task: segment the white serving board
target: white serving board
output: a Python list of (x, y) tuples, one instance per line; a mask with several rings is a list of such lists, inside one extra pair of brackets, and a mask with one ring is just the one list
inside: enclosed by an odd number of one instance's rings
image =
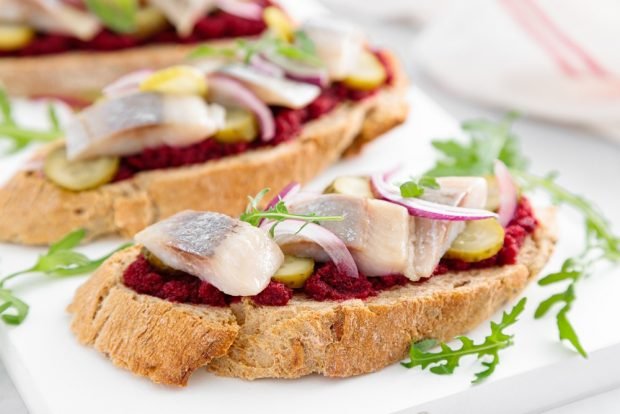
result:
[[(395, 365), (373, 374), (347, 379), (329, 379), (313, 376), (297, 380), (260, 380), (252, 382), (217, 377), (199, 369), (185, 389), (173, 389), (157, 385), (115, 367), (96, 351), (79, 345), (69, 331), (69, 316), (64, 311), (81, 279), (50, 281), (40, 276), (25, 277), (14, 289), (32, 306), (27, 322), (17, 328), (0, 325), (0, 354), (32, 414), (129, 414), (200, 413), (204, 412), (289, 414), (318, 413), (354, 413), (359, 414), (476, 412), (481, 413), (523, 413), (552, 407), (620, 384), (620, 302), (617, 297), (620, 287), (620, 269), (604, 269), (580, 286), (577, 292), (579, 299), (570, 315), (591, 357), (586, 361), (558, 343), (553, 318), (534, 322), (532, 315), (536, 304), (553, 290), (532, 285), (525, 291), (530, 303), (514, 330), (517, 344), (501, 353), (501, 364), (493, 378), (480, 386), (471, 386), (470, 381), (479, 364), (468, 358), (453, 376), (443, 377)], [(404, 163), (421, 172), (435, 159), (429, 139), (450, 136), (458, 130), (455, 122), (422, 93), (415, 89), (410, 93), (411, 116), (408, 122), (367, 147), (361, 156), (343, 161), (315, 180), (309, 187), (320, 189), (335, 176), (346, 173), (368, 173)], [(548, 142), (528, 141), (526, 147), (535, 167), (543, 171), (557, 169), (563, 174), (563, 183), (597, 201), (619, 229), (620, 225), (620, 201), (605, 177), (616, 180), (620, 177), (619, 151), (598, 143), (586, 144), (567, 141), (559, 151)], [(578, 250), (582, 233), (580, 222), (570, 211), (561, 211), (559, 220), (562, 238), (549, 269), (556, 269), (563, 257)], [(41, 250), (0, 244), (0, 275), (31, 265)], [(83, 251), (96, 256), (119, 244), (121, 240), (104, 240), (85, 247)], [(489, 325), (485, 324), (470, 334), (477, 339), (484, 337)], [(0, 165), (0, 179), (8, 175), (9, 164), (4, 158)]]

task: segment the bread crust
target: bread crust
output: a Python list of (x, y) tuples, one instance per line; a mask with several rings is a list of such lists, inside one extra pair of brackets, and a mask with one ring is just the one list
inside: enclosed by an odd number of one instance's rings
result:
[[(267, 378), (295, 378), (315, 373), (331, 377), (347, 377), (376, 371), (405, 358), (410, 342), (430, 338), (448, 340), (477, 326), (520, 293), (548, 261), (556, 242), (553, 211), (538, 212), (541, 224), (534, 234), (527, 238), (515, 265), (463, 272), (453, 272), (432, 278), (422, 284), (393, 288), (365, 301), (357, 300), (316, 302), (298, 294), (285, 307), (257, 306), (248, 298), (226, 309), (195, 306), (196, 312), (227, 314), (224, 319), (236, 328), (233, 341), (229, 341), (231, 330), (225, 335), (214, 327), (211, 332), (218, 345), (207, 349), (199, 339), (202, 332), (186, 337), (192, 314), (186, 305), (172, 304), (157, 298), (136, 294), (123, 286), (120, 277), (123, 270), (138, 254), (139, 246), (117, 253), (79, 289), (69, 309), (73, 314), (72, 329), (81, 342), (107, 354), (115, 364), (158, 382), (173, 385), (184, 385), (190, 370), (206, 365), (208, 370), (218, 375), (248, 379)], [(146, 332), (161, 316), (152, 310), (163, 307), (175, 310), (175, 329), (151, 332), (147, 343), (137, 334)], [(162, 365), (152, 362), (149, 369), (144, 368), (147, 353), (155, 361), (173, 361)], [(206, 358), (179, 362), (180, 356), (201, 354)], [(119, 343), (121, 337), (131, 344), (119, 350), (115, 345)], [(123, 292), (111, 299), (111, 292)], [(127, 315), (131, 317), (115, 318), (117, 314)]]
[(103, 186), (90, 191), (74, 192), (64, 190), (50, 182), (40, 173), (29, 171), (18, 172), (0, 191), (0, 241), (34, 245), (51, 243), (77, 228), (85, 228), (88, 240), (108, 234), (119, 234), (129, 237), (150, 224), (186, 209), (216, 211), (235, 216), (242, 212), (247, 202), (247, 197), (266, 187), (280, 189), (293, 180), (304, 184), (340, 158), (348, 148), (356, 148), (406, 120), (408, 109), (405, 97), (407, 81), (395, 58), (389, 57), (395, 70), (395, 80), (391, 86), (383, 89), (373, 97), (359, 102), (344, 103), (327, 115), (305, 124), (300, 136), (290, 142), (192, 166), (142, 172), (128, 180)]
[[(0, 58), (0, 77), (9, 94), (15, 96), (36, 96), (47, 95), (63, 97), (93, 97), (98, 96), (102, 88), (124, 75), (133, 71), (146, 68), (158, 69), (177, 64), (184, 61), (196, 45), (169, 44), (171, 45), (153, 45), (108, 52), (80, 51), (40, 56)], [(210, 44), (229, 44), (229, 40), (210, 42)]]

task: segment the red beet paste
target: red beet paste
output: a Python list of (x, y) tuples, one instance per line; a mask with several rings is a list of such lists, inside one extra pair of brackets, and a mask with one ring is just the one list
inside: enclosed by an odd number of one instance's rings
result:
[(471, 263), (456, 259), (442, 259), (433, 275), (445, 274), (449, 271), (455, 271), (486, 268), (497, 266), (516, 264), (518, 254), (524, 242), (526, 237), (534, 232), (538, 224), (537, 220), (534, 215), (530, 202), (527, 198), (521, 197), (516, 210), (515, 215), (505, 230), (504, 244), (501, 250), (494, 256), (479, 262), (475, 262)]
[[(365, 99), (375, 94), (379, 89), (368, 91), (358, 91), (349, 89), (341, 83), (336, 83), (324, 89), (314, 101), (304, 108), (298, 109), (292, 109), (281, 107), (272, 107), (276, 128), (275, 138), (268, 142), (257, 141), (250, 143), (245, 142), (233, 143), (222, 143), (212, 138), (184, 147), (161, 146), (156, 148), (146, 149), (142, 153), (122, 158), (120, 167), (113, 181), (120, 181), (130, 178), (139, 172), (158, 169), (171, 168), (202, 163), (266, 146), (274, 146), (294, 139), (300, 132), (304, 123), (317, 119), (333, 110), (337, 105), (347, 100), (357, 101)], [(380, 51), (375, 54), (381, 61), (386, 69), (387, 75), (386, 83), (391, 84), (393, 80), (393, 70), (384, 54)]]
[(124, 272), (123, 276), (125, 285), (138, 293), (154, 296), (174, 302), (212, 305), (213, 306), (226, 306), (231, 302), (231, 298), (212, 285), (188, 274), (181, 273), (172, 275), (163, 275), (157, 272), (149, 263), (144, 256), (140, 255)]
[(0, 57), (21, 57), (47, 55), (79, 50), (90, 51), (115, 51), (145, 45), (178, 43), (185, 44), (225, 38), (252, 36), (262, 33), (266, 27), (262, 20), (250, 20), (221, 11), (217, 11), (204, 17), (196, 24), (192, 33), (186, 37), (180, 37), (174, 28), (170, 27), (146, 39), (140, 39), (134, 36), (116, 33), (107, 29), (103, 30), (92, 39), (86, 42), (70, 36), (55, 34), (40, 34), (28, 45), (21, 50), (8, 52), (0, 51)]

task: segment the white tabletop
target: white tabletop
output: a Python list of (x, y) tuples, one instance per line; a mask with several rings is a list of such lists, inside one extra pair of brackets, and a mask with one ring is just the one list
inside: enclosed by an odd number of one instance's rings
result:
[[(489, 116), (494, 117), (500, 116), (501, 112), (482, 107), (459, 99), (440, 89), (418, 71), (415, 64), (415, 58), (410, 52), (411, 44), (415, 38), (416, 33), (414, 29), (394, 24), (379, 24), (359, 19), (363, 26), (371, 35), (375, 43), (388, 47), (396, 51), (404, 62), (413, 82), (443, 107), (458, 120)], [(607, 146), (610, 152), (616, 152), (620, 160), (620, 147), (608, 143), (600, 142), (604, 139), (591, 133), (534, 120), (525, 119), (519, 122), (516, 129), (517, 133), (522, 137), (524, 146), (534, 145), (538, 142), (557, 143), (593, 142), (597, 145)], [(587, 412), (603, 414), (620, 412), (620, 389), (611, 391), (578, 401), (568, 405), (546, 411), (550, 407), (540, 407), (540, 411), (549, 414), (569, 414)], [(15, 414), (27, 414), (27, 410), (9, 378), (3, 365), (0, 362), (0, 413)]]

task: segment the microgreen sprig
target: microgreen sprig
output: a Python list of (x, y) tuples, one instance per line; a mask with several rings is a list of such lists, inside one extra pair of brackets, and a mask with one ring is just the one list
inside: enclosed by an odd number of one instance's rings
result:
[(315, 45), (305, 32), (298, 30), (295, 34), (295, 39), (293, 43), (285, 41), (267, 32), (257, 40), (252, 40), (240, 39), (236, 41), (234, 46), (227, 46), (217, 47), (209, 45), (201, 45), (195, 48), (188, 56), (189, 59), (214, 58), (238, 59), (246, 63), (250, 62), (253, 56), (264, 52), (269, 53), (275, 53), (287, 59), (293, 60), (311, 66), (322, 66), (323, 63), (316, 53)]
[[(507, 334), (503, 330), (516, 323), (526, 304), (526, 298), (522, 298), (513, 308), (510, 312), (504, 312), (500, 323), (490, 322), (491, 332), (482, 343), (477, 344), (470, 338), (463, 336), (455, 338), (461, 342), (460, 348), (452, 348), (445, 343), (439, 343), (431, 338), (412, 344), (409, 354), (410, 360), (401, 364), (409, 369), (418, 366), (424, 369), (430, 366), (430, 371), (435, 374), (440, 375), (452, 374), (459, 365), (461, 358), (467, 356), (476, 356), (477, 360), (487, 357), (492, 358), (481, 362), (485, 368), (481, 371), (476, 373), (473, 383), (480, 383), (494, 372), (500, 362), (499, 351), (513, 345), (513, 335)], [(442, 349), (437, 352), (431, 352), (430, 349), (438, 345)]]
[(265, 210), (259, 207), (261, 202), (264, 197), (271, 189), (265, 188), (258, 193), (255, 197), (248, 197), (249, 202), (244, 213), (241, 214), (240, 219), (254, 226), (259, 226), (264, 219), (274, 223), (270, 230), (270, 234), (273, 236), (276, 224), (285, 220), (295, 220), (302, 221), (306, 223), (317, 223), (321, 221), (341, 221), (345, 218), (342, 216), (319, 216), (313, 213), (304, 215), (290, 213), (284, 201), (280, 200), (271, 207)]
[(563, 282), (567, 284), (565, 290), (552, 295), (540, 303), (535, 314), (535, 318), (541, 318), (554, 309), (558, 309), (555, 317), (560, 340), (566, 340), (583, 356), (587, 355), (581, 344), (577, 333), (569, 320), (568, 315), (576, 298), (575, 290), (578, 283), (591, 273), (596, 266), (605, 263), (620, 264), (620, 238), (612, 232), (610, 223), (596, 206), (584, 197), (573, 193), (559, 185), (555, 181), (556, 175), (537, 176), (527, 172), (528, 161), (521, 153), (516, 135), (511, 131), (512, 122), (516, 119), (516, 114), (509, 114), (504, 120), (497, 122), (482, 120), (464, 122), (462, 129), (469, 137), (469, 141), (465, 143), (454, 140), (433, 141), (433, 146), (442, 154), (435, 166), (425, 174), (433, 176), (493, 175), (493, 165), (495, 158), (503, 161), (510, 169), (512, 175), (517, 180), (524, 191), (529, 192), (540, 190), (546, 193), (555, 204), (571, 207), (583, 216), (586, 236), (583, 251), (575, 257), (567, 258), (559, 271), (542, 278), (538, 284), (542, 286), (556, 285)]
[(435, 189), (439, 189), (440, 186), (435, 177), (429, 176), (423, 176), (418, 179), (412, 179), (401, 184), (400, 189), (401, 196), (407, 198), (414, 198), (421, 197), (425, 192), (425, 188)]
[(82, 241), (86, 233), (81, 229), (70, 233), (59, 241), (51, 245), (46, 253), (40, 256), (37, 261), (32, 267), (12, 273), (0, 279), (0, 314), (4, 323), (15, 325), (21, 324), (27, 316), (29, 311), (29, 305), (17, 297), (12, 290), (6, 288), (7, 282), (21, 275), (37, 273), (53, 278), (62, 278), (89, 273), (95, 270), (112, 254), (129, 246), (131, 244), (124, 244), (112, 252), (100, 258), (92, 260), (83, 254), (73, 250)]
[(16, 152), (24, 148), (32, 142), (49, 142), (61, 137), (61, 129), (57, 113), (55, 108), (51, 102), (48, 106), (48, 116), (52, 127), (46, 131), (34, 130), (18, 126), (14, 117), (11, 102), (4, 88), (0, 87), (0, 138), (8, 139), (12, 141), (12, 147), (10, 152)]

